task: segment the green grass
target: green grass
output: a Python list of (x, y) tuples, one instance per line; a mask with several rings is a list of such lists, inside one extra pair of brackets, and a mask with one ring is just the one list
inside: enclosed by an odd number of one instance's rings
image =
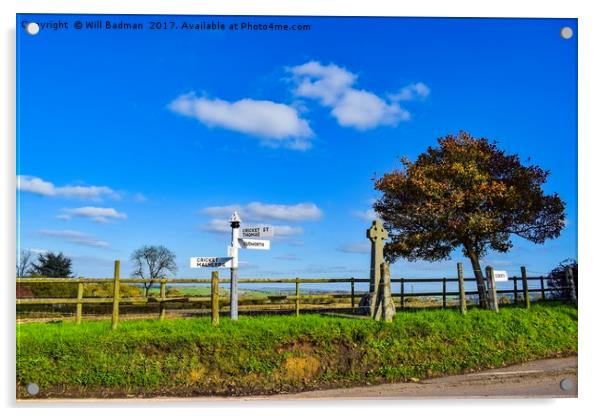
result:
[[(188, 287), (179, 287), (175, 288), (177, 291), (177, 296), (192, 296), (190, 297), (199, 296), (210, 296), (211, 292), (211, 288), (207, 286), (192, 286)], [(239, 291), (239, 297), (254, 298), (266, 298), (271, 295), (273, 295), (275, 291), (271, 290), (254, 290), (244, 289)], [(156, 295), (160, 293), (160, 288), (154, 287), (149, 290), (150, 294)], [(229, 290), (225, 288), (220, 288), (220, 292), (222, 296), (225, 294), (229, 293)]]
[(123, 321), (117, 331), (110, 331), (110, 322), (85, 322), (80, 326), (70, 323), (28, 323), (17, 326), (17, 384), (19, 397), (26, 397), (24, 386), (31, 381), (37, 383), (44, 397), (88, 396), (96, 397), (139, 395), (255, 394), (406, 380), (502, 366), (534, 359), (568, 355), (577, 353), (577, 310), (567, 304), (534, 305), (529, 311), (513, 306), (502, 308), (499, 314), (472, 308), (465, 317), (452, 310), (431, 310), (398, 313), (394, 322), (389, 324), (370, 321), (312, 315), (292, 316), (242, 317), (236, 323), (222, 317), (220, 328), (212, 328), (208, 318), (167, 320)]

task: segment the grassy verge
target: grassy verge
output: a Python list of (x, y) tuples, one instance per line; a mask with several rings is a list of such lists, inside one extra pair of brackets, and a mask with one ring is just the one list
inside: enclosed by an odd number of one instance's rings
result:
[(321, 316), (300, 316), (242, 317), (237, 323), (223, 318), (219, 328), (212, 328), (208, 318), (193, 319), (128, 321), (121, 323), (117, 331), (110, 331), (110, 322), (85, 322), (79, 326), (69, 323), (32, 323), (17, 325), (17, 391), (19, 397), (27, 397), (24, 386), (30, 382), (38, 383), (41, 397), (110, 397), (172, 395), (184, 396), (216, 394), (245, 395), (408, 380), (446, 374), (453, 374), (506, 365), (534, 359), (568, 355), (577, 353), (577, 310), (570, 305), (536, 305), (529, 311), (514, 307), (503, 307), (499, 314), (473, 309), (464, 317), (452, 310), (433, 310), (398, 313), (392, 324)]

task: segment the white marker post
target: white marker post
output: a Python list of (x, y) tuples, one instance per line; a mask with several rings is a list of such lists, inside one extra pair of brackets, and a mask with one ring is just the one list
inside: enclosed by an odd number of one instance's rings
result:
[(238, 251), (239, 245), (238, 241), (239, 237), (240, 225), (241, 220), (237, 212), (235, 210), (230, 220), (231, 230), (232, 228), (231, 237), (231, 245), (229, 249), (229, 254), (232, 258), (230, 270), (231, 272), (230, 298), (231, 320), (238, 320), (238, 296), (237, 289), (238, 267)]

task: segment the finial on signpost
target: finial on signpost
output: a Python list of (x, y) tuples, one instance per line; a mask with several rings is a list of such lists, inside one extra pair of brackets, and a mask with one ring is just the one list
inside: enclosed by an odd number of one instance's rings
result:
[(230, 223), (232, 228), (239, 228), (241, 220), (239, 214), (235, 210), (230, 219)]

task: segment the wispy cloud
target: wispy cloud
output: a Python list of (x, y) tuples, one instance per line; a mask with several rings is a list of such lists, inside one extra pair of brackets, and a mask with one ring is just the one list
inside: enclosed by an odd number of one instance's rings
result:
[(279, 260), (288, 261), (299, 261), (302, 259), (293, 253), (289, 253), (287, 254), (283, 254), (275, 257), (275, 259)]
[(367, 222), (371, 222), (379, 218), (374, 209), (371, 208), (364, 211), (358, 211), (360, 210), (352, 211), (352, 215), (361, 219)]
[(89, 235), (78, 231), (68, 230), (53, 230), (43, 229), (38, 231), (39, 234), (44, 236), (62, 239), (70, 243), (88, 246), (101, 248), (105, 248), (109, 247), (109, 243), (95, 238), (95, 237)]
[(272, 227), (274, 227), (274, 236), (277, 237), (286, 237), (290, 236), (299, 235), (303, 233), (303, 228), (286, 225), (277, 225)]
[(25, 250), (35, 254), (44, 254), (48, 252), (48, 250), (47, 249), (35, 248), (29, 248)]
[(135, 193), (132, 197), (132, 199), (136, 202), (142, 203), (147, 201), (148, 200), (144, 194), (140, 193)]
[(229, 221), (225, 219), (213, 219), (208, 222), (210, 223), (204, 224), (201, 228), (202, 230), (213, 233), (229, 233), (231, 229)]
[(95, 186), (73, 185), (57, 186), (54, 184), (37, 177), (25, 175), (19, 175), (17, 178), (17, 189), (22, 192), (28, 192), (49, 197), (56, 197), (75, 198), (95, 200), (99, 200), (104, 197), (119, 198), (118, 193), (112, 189), (106, 186)]
[(337, 248), (337, 250), (346, 253), (351, 253), (356, 254), (360, 253), (364, 254), (365, 253), (369, 253), (371, 248), (370, 243), (367, 241), (359, 243), (353, 243), (345, 244)]
[(430, 88), (425, 84), (421, 82), (416, 82), (418, 83), (411, 84), (404, 87), (396, 94), (390, 94), (389, 97), (393, 102), (401, 101), (425, 100), (430, 94)]
[(247, 98), (232, 102), (219, 99), (200, 97), (193, 93), (181, 95), (171, 102), (168, 107), (172, 111), (181, 115), (193, 118), (210, 127), (219, 127), (259, 138), (264, 145), (275, 147), (285, 147), (296, 150), (305, 150), (311, 147), (311, 139), (314, 135), (307, 120), (301, 118), (296, 108), (285, 104), (264, 100), (256, 100)]
[(73, 208), (66, 208), (62, 209), (63, 214), (59, 215), (58, 218), (65, 220), (69, 220), (75, 217), (80, 217), (89, 218), (96, 222), (108, 222), (109, 219), (126, 219), (127, 215), (118, 211), (113, 208), (109, 208), (86, 206), (87, 207)]
[[(221, 234), (226, 233), (230, 233), (231, 229), (229, 220), (224, 219), (214, 218), (207, 223), (202, 226), (201, 229), (208, 232)], [(290, 236), (299, 235), (303, 233), (303, 228), (299, 227), (295, 227), (287, 225), (277, 225), (273, 226), (275, 238), (280, 237), (286, 237)]]
[(269, 204), (258, 202), (252, 202), (245, 205), (234, 204), (232, 205), (205, 207), (199, 212), (202, 214), (217, 217), (229, 217), (235, 210), (239, 213), (243, 221), (265, 221), (272, 220), (291, 221), (296, 222), (300, 221), (317, 220), (321, 218), (323, 214), (319, 207), (313, 203), (303, 203), (287, 205), (285, 204)]
[(352, 127), (362, 131), (380, 126), (395, 126), (402, 121), (407, 121), (411, 119), (411, 114), (399, 105), (399, 101), (411, 99), (415, 96), (426, 97), (431, 92), (424, 83), (418, 83), (403, 87), (398, 94), (390, 95), (388, 100), (368, 90), (355, 88), (358, 76), (344, 68), (333, 64), (324, 65), (317, 61), (311, 61), (287, 69), (292, 75), (292, 80), (295, 84), (294, 94), (298, 97), (308, 98), (318, 100), (321, 105), (331, 109), (331, 114), (342, 127)]
[(291, 271), (292, 274), (296, 274), (309, 276), (314, 275), (329, 275), (332, 277), (339, 276), (343, 276), (347, 277), (350, 275), (364, 275), (370, 272), (367, 269), (359, 268), (338, 265), (326, 265), (312, 264), (300, 269)]

